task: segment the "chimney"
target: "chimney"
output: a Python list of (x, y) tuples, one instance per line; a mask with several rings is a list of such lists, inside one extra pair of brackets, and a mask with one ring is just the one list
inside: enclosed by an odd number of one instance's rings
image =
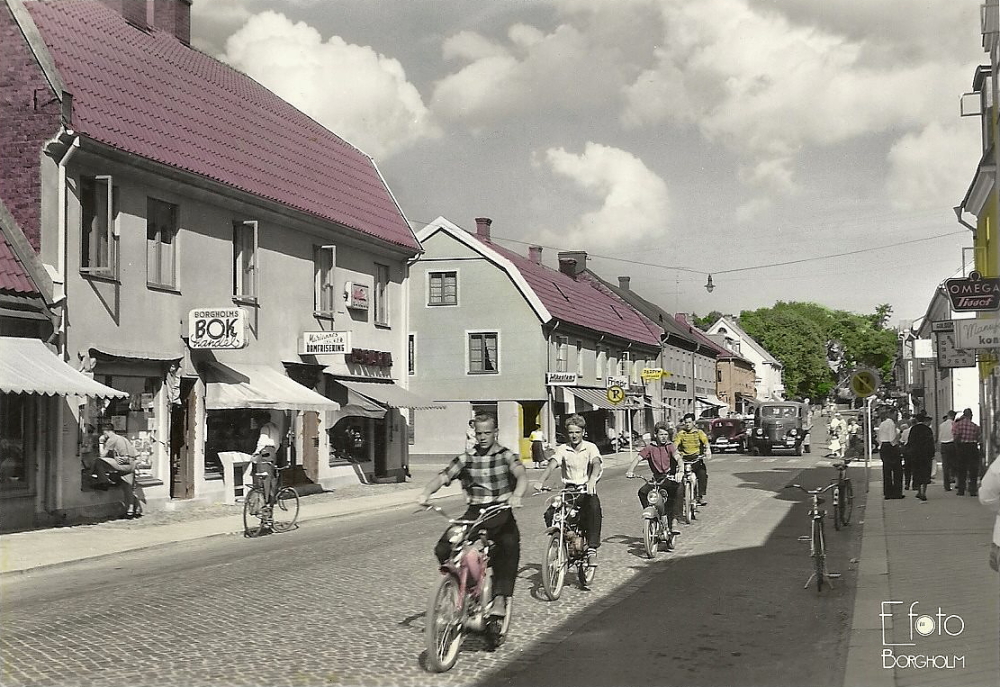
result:
[(559, 261), (559, 271), (575, 279), (576, 271), (576, 260), (571, 258), (564, 257), (564, 256), (561, 252), (558, 259)]
[(190, 45), (190, 28), (191, 0), (149, 0), (152, 7), (152, 23), (156, 28), (172, 34), (185, 45)]
[(491, 241), (491, 233), (490, 228), (493, 221), (489, 218), (483, 217), (475, 218), (476, 224), (476, 234), (478, 238), (487, 241)]
[(619, 284), (619, 288), (624, 291), (630, 291), (630, 276), (619, 276), (618, 278)]
[(560, 270), (566, 272), (563, 268), (563, 259), (575, 261), (575, 266), (572, 273), (566, 273), (574, 276), (587, 269), (587, 255), (586, 251), (565, 251), (558, 254), (560, 266)]
[(102, 4), (106, 5), (121, 15), (130, 23), (139, 28), (144, 30), (148, 28), (147, 15), (147, 4), (146, 0), (101, 0)]
[(542, 247), (533, 245), (528, 247), (528, 256), (531, 261), (536, 264), (541, 265), (542, 259), (541, 257), (542, 253)]

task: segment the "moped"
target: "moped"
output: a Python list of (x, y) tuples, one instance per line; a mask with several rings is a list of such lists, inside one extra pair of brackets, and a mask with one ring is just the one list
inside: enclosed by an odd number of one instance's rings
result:
[[(596, 570), (587, 559), (587, 540), (580, 526), (580, 510), (576, 501), (587, 493), (584, 487), (564, 486), (560, 491), (549, 498), (546, 512), (551, 514), (551, 522), (547, 523), (546, 534), (548, 538), (542, 569), (542, 578), (543, 588), (548, 599), (553, 601), (559, 599), (569, 568), (576, 567), (580, 584), (583, 588), (588, 588), (594, 580)], [(553, 491), (550, 487), (543, 486), (540, 491)]]
[(646, 497), (649, 504), (642, 512), (643, 532), (644, 543), (647, 556), (651, 559), (655, 558), (661, 542), (665, 543), (668, 551), (672, 549), (675, 534), (668, 524), (667, 506), (669, 502), (666, 482), (671, 479), (669, 475), (664, 475), (658, 478), (649, 479), (638, 475), (634, 476), (655, 487), (648, 492)]

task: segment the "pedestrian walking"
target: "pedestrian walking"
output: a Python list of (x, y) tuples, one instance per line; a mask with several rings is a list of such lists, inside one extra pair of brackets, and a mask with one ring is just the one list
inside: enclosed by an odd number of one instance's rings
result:
[(994, 571), (1000, 572), (1000, 460), (994, 460), (983, 477), (979, 492), (979, 500), (986, 507), (997, 513), (993, 530), (989, 563)]
[(954, 410), (951, 410), (943, 416), (943, 420), (938, 427), (938, 440), (940, 444), (940, 449), (942, 469), (942, 476), (945, 491), (951, 491), (952, 478), (955, 474), (955, 449), (952, 427), (956, 414)]
[(876, 434), (880, 449), (880, 455), (883, 465), (883, 494), (885, 499), (899, 499), (906, 498), (903, 492), (903, 474), (902, 461), (898, 445), (900, 433), (898, 427), (890, 414), (886, 413), (878, 426)]
[(545, 456), (544, 445), (545, 438), (544, 434), (540, 428), (536, 428), (529, 436), (533, 466), (536, 470), (542, 468), (546, 460)]
[(971, 408), (966, 408), (960, 418), (956, 419), (953, 424), (952, 431), (956, 447), (957, 481), (957, 492), (959, 496), (965, 495), (967, 489), (970, 496), (977, 496), (980, 465), (979, 446), (980, 427), (972, 421), (972, 412)]
[(913, 418), (913, 424), (908, 430), (908, 436), (906, 454), (906, 460), (912, 484), (913, 489), (917, 491), (916, 497), (923, 501), (927, 501), (926, 488), (930, 482), (935, 451), (934, 436), (929, 424), (933, 419), (922, 411)]
[(912, 422), (910, 418), (905, 418), (900, 421), (899, 427), (900, 431), (899, 448), (903, 469), (903, 488), (905, 492), (911, 489), (912, 479), (912, 464), (910, 463), (907, 446), (910, 431), (912, 426)]

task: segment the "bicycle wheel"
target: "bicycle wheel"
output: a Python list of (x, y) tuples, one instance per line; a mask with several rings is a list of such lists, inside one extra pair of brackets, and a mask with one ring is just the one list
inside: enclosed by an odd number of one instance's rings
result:
[(843, 496), (840, 491), (840, 487), (839, 485), (832, 490), (834, 506), (833, 511), (833, 519), (835, 530), (840, 531), (842, 524), (841, 516), (842, 518), (842, 502)]
[(263, 491), (258, 488), (251, 488), (246, 494), (244, 498), (243, 520), (245, 537), (256, 537), (261, 535), (265, 529), (265, 502)]
[(644, 540), (645, 548), (648, 558), (654, 559), (658, 551), (658, 526), (656, 521), (652, 519), (644, 519)]
[(813, 521), (813, 554), (817, 591), (821, 592), (826, 581), (825, 554), (825, 544), (822, 521), (820, 518)]
[(693, 488), (690, 481), (685, 481), (682, 496), (682, 501), (681, 518), (687, 526), (691, 523), (690, 505), (693, 500)]
[(840, 504), (840, 516), (841, 522), (845, 525), (850, 524), (851, 519), (853, 512), (853, 508), (854, 500), (852, 483), (850, 479), (845, 479), (842, 485)]
[(292, 487), (285, 486), (279, 491), (276, 497), (276, 501), (273, 507), (273, 516), (272, 529), (276, 532), (286, 532), (295, 527), (299, 513), (299, 497), (296, 490)]
[(558, 599), (561, 593), (565, 580), (568, 556), (565, 546), (560, 544), (560, 532), (554, 532), (550, 536), (545, 555), (545, 559), (542, 566), (542, 582), (545, 593), (550, 601), (554, 601)]
[(427, 666), (433, 672), (444, 672), (453, 667), (457, 659), (463, 637), (462, 612), (459, 605), (459, 586), (457, 581), (451, 574), (442, 576), (430, 599), (426, 616), (425, 645), (427, 656)]
[(689, 501), (688, 506), (690, 510), (690, 519), (693, 520), (697, 519), (698, 506), (698, 502), (701, 498), (700, 491), (695, 481), (692, 486), (692, 499)]

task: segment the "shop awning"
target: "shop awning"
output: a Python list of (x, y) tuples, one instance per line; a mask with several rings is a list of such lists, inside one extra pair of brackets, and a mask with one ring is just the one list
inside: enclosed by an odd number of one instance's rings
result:
[(372, 382), (337, 379), (338, 383), (342, 385), (350, 392), (354, 392), (390, 408), (407, 408), (413, 410), (422, 410), (445, 409), (444, 405), (432, 401), (407, 390), (391, 382)]
[(146, 361), (163, 363), (183, 359), (183, 353), (167, 353), (143, 351), (138, 350), (113, 348), (102, 345), (100, 346), (91, 346), (89, 350), (95, 359), (101, 360), (124, 361)]
[(277, 370), (265, 365), (242, 364), (210, 362), (205, 366), (206, 398), (206, 410), (215, 410), (253, 408), (264, 409), (318, 411), (335, 410), (339, 408), (337, 403), (296, 382)]
[(0, 392), (111, 398), (126, 398), (130, 395), (100, 383), (76, 370), (57, 356), (40, 339), (1, 337), (0, 342)]
[(627, 396), (623, 402), (616, 405), (611, 403), (607, 397), (607, 391), (604, 389), (577, 387), (568, 387), (562, 387), (568, 391), (579, 400), (594, 407), (609, 410), (632, 410), (641, 408), (646, 405), (641, 397)]
[(707, 396), (697, 396), (696, 400), (702, 403), (718, 407), (728, 407), (728, 403), (720, 399), (714, 395), (709, 395)]
[(387, 408), (356, 392), (347, 388), (347, 403), (342, 406), (339, 412), (332, 413), (328, 413), (328, 423), (332, 426), (341, 417), (347, 416), (360, 417), (379, 419), (384, 418), (387, 411)]

